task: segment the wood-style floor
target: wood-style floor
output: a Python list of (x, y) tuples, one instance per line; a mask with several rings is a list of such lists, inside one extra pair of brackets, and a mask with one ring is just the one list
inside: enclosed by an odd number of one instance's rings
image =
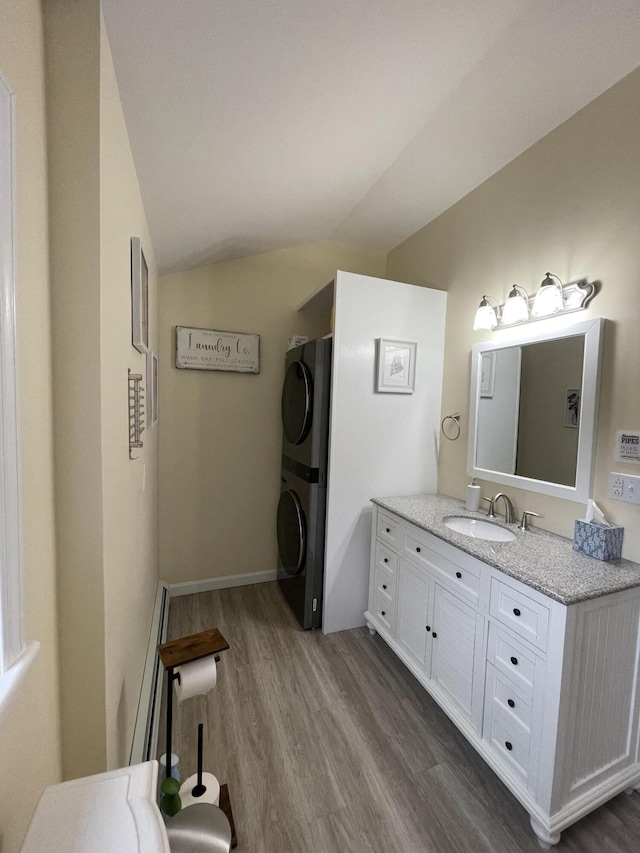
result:
[[(229, 786), (239, 842), (237, 853), (483, 853), (534, 853), (540, 849), (529, 826), (528, 815), (382, 641), (363, 628), (325, 636), (320, 631), (302, 632), (274, 582), (176, 598), (171, 601), (168, 640), (217, 626), (231, 645), (218, 666), (218, 686), (208, 694), (174, 706), (174, 751), (179, 754), (182, 779), (195, 772), (197, 723), (205, 723), (205, 769)], [(640, 849), (640, 794), (621, 795), (565, 831), (555, 850), (559, 853), (639, 853)], [(165, 752), (161, 731), (158, 752)]]

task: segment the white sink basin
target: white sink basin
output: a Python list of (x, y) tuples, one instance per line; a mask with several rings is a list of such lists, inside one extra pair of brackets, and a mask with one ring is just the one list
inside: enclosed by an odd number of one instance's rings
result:
[(454, 531), (481, 540), (497, 542), (509, 542), (516, 539), (515, 534), (509, 530), (499, 525), (482, 519), (477, 519), (468, 517), (450, 516), (443, 519), (444, 525)]

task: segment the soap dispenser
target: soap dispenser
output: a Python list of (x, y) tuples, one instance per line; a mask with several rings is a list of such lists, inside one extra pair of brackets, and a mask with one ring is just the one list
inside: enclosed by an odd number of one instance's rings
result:
[(467, 486), (467, 491), (466, 510), (475, 512), (479, 510), (481, 491), (481, 487), (476, 484), (475, 478), (472, 478), (471, 484)]

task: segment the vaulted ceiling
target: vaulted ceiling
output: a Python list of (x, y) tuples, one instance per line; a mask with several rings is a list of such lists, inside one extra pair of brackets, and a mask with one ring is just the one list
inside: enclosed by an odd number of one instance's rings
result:
[(640, 2), (634, 0), (233, 0), (101, 0), (135, 162), (158, 264), (162, 273), (330, 238), (388, 252), (640, 64)]

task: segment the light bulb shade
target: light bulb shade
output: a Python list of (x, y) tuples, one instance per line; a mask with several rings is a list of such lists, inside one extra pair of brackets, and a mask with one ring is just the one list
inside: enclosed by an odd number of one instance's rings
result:
[(525, 322), (529, 319), (529, 313), (527, 300), (517, 292), (516, 287), (514, 286), (503, 308), (501, 321), (503, 325), (508, 325), (516, 323)]
[(548, 273), (536, 295), (532, 308), (532, 313), (536, 316), (545, 316), (553, 314), (563, 309), (564, 305), (561, 285), (553, 281)]
[(495, 309), (483, 298), (476, 312), (473, 327), (474, 331), (479, 330), (492, 330), (496, 328), (498, 324), (498, 322)]

